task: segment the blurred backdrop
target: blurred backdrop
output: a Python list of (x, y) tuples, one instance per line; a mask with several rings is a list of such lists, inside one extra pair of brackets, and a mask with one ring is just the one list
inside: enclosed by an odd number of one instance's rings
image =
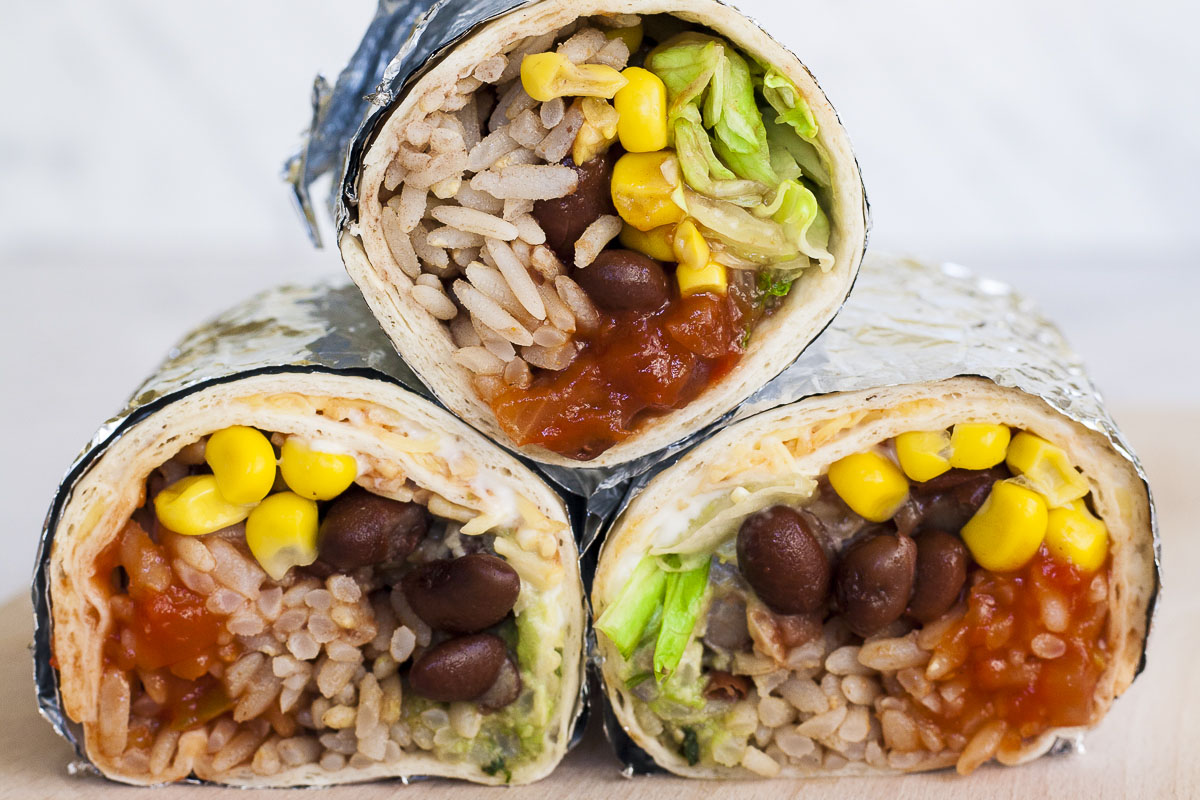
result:
[[(222, 0), (29, 3), (1, 0), (0, 67), (7, 78), (0, 108), (0, 309), (0, 417), (6, 426), (0, 472), (6, 558), (0, 560), (0, 598), (27, 584), (37, 534), (56, 483), (79, 449), (188, 327), (266, 285), (343, 274), (336, 251), (310, 248), (278, 173), (308, 123), (310, 82), (318, 70), (333, 78), (373, 13), (374, 0)], [(873, 216), (872, 247), (958, 262), (1020, 287), (1056, 319), (1087, 362), (1116, 413), (1200, 406), (1199, 226), (1195, 223), (1200, 165), (1196, 4), (1156, 0), (1136, 3), (1028, 0), (989, 4), (928, 0), (899, 4), (873, 0), (740, 0), (739, 5), (796, 52), (817, 76), (851, 133), (866, 181)]]

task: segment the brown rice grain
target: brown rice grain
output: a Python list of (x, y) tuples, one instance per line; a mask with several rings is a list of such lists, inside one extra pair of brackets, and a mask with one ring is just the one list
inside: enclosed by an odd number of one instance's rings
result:
[(956, 771), (961, 775), (968, 775), (991, 758), (996, 752), (1007, 730), (1007, 724), (1002, 720), (992, 720), (975, 733), (965, 747), (956, 764)]
[(741, 766), (763, 777), (773, 777), (779, 774), (781, 768), (779, 764), (764, 752), (753, 746), (749, 746), (742, 757)]
[(217, 772), (224, 772), (251, 758), (264, 736), (257, 733), (252, 730), (246, 729), (236, 735), (214, 755), (211, 764), (213, 769)]
[(798, 733), (816, 739), (822, 739), (832, 735), (841, 725), (847, 716), (847, 709), (846, 705), (840, 705), (813, 717), (800, 724), (796, 729)]
[(314, 738), (307, 736), (299, 736), (284, 739), (277, 744), (279, 756), (289, 766), (298, 766), (316, 761), (320, 755), (321, 749), (319, 742)]
[(238, 700), (233, 711), (233, 718), (235, 722), (243, 722), (260, 716), (277, 697), (282, 687), (281, 681), (273, 675), (271, 663), (264, 661), (246, 687), (244, 692)]
[(208, 536), (207, 545), (216, 563), (211, 573), (218, 582), (251, 600), (257, 600), (260, 585), (267, 575), (257, 564), (244, 556), (231, 544), (223, 539)]
[(883, 738), (887, 747), (896, 752), (904, 752), (917, 750), (920, 746), (918, 731), (913, 718), (903, 711), (889, 709), (884, 711), (879, 715), (879, 719)]
[(252, 769), (257, 775), (269, 776), (277, 774), (281, 768), (281, 763), (277, 749), (276, 740), (269, 740), (260, 745), (254, 755), (251, 764)]
[(216, 591), (216, 582), (210, 574), (198, 570), (177, 558), (172, 564), (172, 568), (183, 584), (189, 589), (203, 597)]
[(759, 701), (757, 710), (760, 722), (769, 728), (776, 728), (789, 723), (795, 718), (796, 710), (786, 700), (775, 697), (762, 697)]
[(319, 766), (324, 770), (333, 772), (344, 768), (346, 764), (346, 759), (344, 755), (332, 752), (326, 752), (319, 760)]
[(925, 665), (929, 660), (931, 654), (918, 646), (915, 632), (902, 637), (865, 642), (859, 652), (859, 662), (866, 667), (881, 671), (899, 670), (904, 668)]
[(323, 613), (311, 613), (308, 619), (307, 628), (309, 632), (318, 643), (325, 644), (334, 639), (338, 633), (338, 627), (334, 621), (327, 615)]
[(429, 642), (420, 643), (417, 633), (408, 626), (400, 626), (393, 634), (389, 647), (389, 653), (396, 663), (400, 664), (406, 661), (412, 653), (415, 647), (419, 643), (423, 646)]

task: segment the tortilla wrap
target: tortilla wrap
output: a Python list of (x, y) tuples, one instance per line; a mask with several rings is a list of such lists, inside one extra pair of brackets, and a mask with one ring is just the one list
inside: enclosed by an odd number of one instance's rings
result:
[(546, 721), (540, 754), (511, 768), (511, 783), (530, 782), (549, 774), (566, 751), (579, 704), (583, 626), (582, 591), (575, 547), (565, 508), (558, 496), (521, 464), (433, 404), (381, 379), (296, 370), (234, 379), (187, 393), (136, 423), (115, 440), (75, 485), (54, 531), (49, 571), (49, 593), (53, 619), (53, 642), (63, 709), (71, 719), (82, 724), (84, 753), (107, 777), (139, 785), (184, 779), (191, 773), (202, 779), (242, 786), (311, 786), (407, 776), (444, 776), (484, 783), (505, 783), (506, 774), (463, 760), (456, 763), (415, 748), (405, 749), (398, 759), (329, 771), (316, 762), (282, 769), (269, 777), (253, 772), (247, 762), (227, 771), (213, 770), (202, 730), (184, 732), (170, 767), (151, 776), (143, 759), (107, 756), (96, 745), (104, 645), (112, 620), (108, 599), (111, 589), (95, 575), (96, 561), (144, 499), (147, 476), (191, 442), (234, 424), (329, 442), (359, 458), (358, 484), (386, 496), (405, 476), (496, 536), (495, 549), (521, 576), (521, 594), (515, 612), (536, 621), (537, 643), (525, 643), (537, 657), (519, 667), (524, 681), (545, 690)]
[[(944, 429), (961, 422), (999, 423), (1029, 431), (1064, 449), (1089, 484), (1095, 513), (1107, 525), (1111, 563), (1107, 597), (1108, 615), (1105, 633), (1110, 657), (1094, 692), (1098, 717), (1106, 713), (1114, 699), (1129, 687), (1143, 660), (1149, 615), (1158, 589), (1150, 503), (1146, 487), (1128, 457), (1114, 449), (1106, 437), (1063, 416), (1040, 398), (976, 377), (816, 396), (760, 414), (726, 428), (653, 478), (611, 527), (600, 555), (591, 599), (597, 618), (612, 604), (643, 556), (656, 546), (667, 545), (714, 490), (751, 484), (764, 485), (788, 476), (820, 476), (833, 462), (904, 432)], [(742, 766), (689, 765), (676, 749), (647, 732), (635, 711), (639, 702), (616, 674), (622, 657), (608, 637), (599, 635), (604, 689), (623, 730), (663, 768), (684, 776), (710, 778), (754, 777)], [(783, 764), (780, 776), (840, 775), (929, 770), (954, 765), (957, 754), (926, 752), (926, 756), (898, 770), (852, 761), (836, 768)], [(1004, 763), (1018, 763), (1044, 755), (1058, 738), (1080, 733), (1082, 729), (1052, 729), (1030, 741)]]
[(835, 261), (828, 272), (807, 268), (777, 312), (760, 323), (736, 367), (683, 407), (642, 421), (635, 432), (586, 463), (598, 467), (620, 464), (655, 451), (704, 427), (731, 409), (793, 361), (833, 318), (853, 284), (865, 246), (867, 223), (866, 197), (849, 141), (833, 109), (811, 74), (793, 54), (733, 8), (715, 0), (543, 0), (524, 6), (483, 25), (454, 45), (429, 69), (403, 90), (363, 153), (357, 185), (357, 203), (338, 243), (347, 269), (400, 354), (447, 407), (496, 440), (542, 463), (568, 466), (581, 464), (535, 444), (517, 448), (499, 425), (492, 410), (471, 385), (472, 373), (451, 359), (456, 348), (445, 326), (413, 299), (413, 281), (402, 271), (384, 236), (380, 191), (408, 123), (421, 118), (443, 98), (484, 59), (508, 49), (523, 38), (552, 32), (584, 16), (603, 14), (643, 14), (666, 13), (707, 26), (765, 64), (773, 65), (794, 82), (808, 102), (819, 126), (818, 140), (827, 153), (832, 180), (829, 215), (832, 234), (828, 248)]

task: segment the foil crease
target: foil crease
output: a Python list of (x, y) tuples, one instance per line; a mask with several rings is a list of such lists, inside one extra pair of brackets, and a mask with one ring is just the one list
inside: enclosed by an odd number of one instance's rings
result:
[[(49, 579), (50, 557), (55, 530), (75, 486), (96, 460), (130, 428), (166, 406), (207, 387), (263, 374), (324, 372), (393, 382), (440, 406), (393, 349), (354, 286), (323, 283), (313, 286), (286, 286), (267, 290), (233, 307), (192, 331), (169, 351), (163, 363), (137, 388), (123, 409), (101, 426), (67, 471), (56, 492), (44, 522), (37, 554), (32, 589), (34, 617), (33, 663), (36, 695), (40, 714), (73, 745), (80, 759), (69, 764), (70, 772), (99, 771), (87, 760), (83, 746), (82, 727), (70, 720), (63, 711), (57, 672), (52, 666), (52, 620), (50, 612)], [(584, 674), (576, 707), (569, 750), (581, 740), (587, 717), (587, 682)], [(565, 499), (574, 528), (581, 511)]]
[[(979, 277), (957, 263), (935, 264), (896, 255), (867, 253), (853, 293), (833, 322), (788, 369), (766, 384), (731, 414), (708, 429), (707, 434), (770, 409), (818, 395), (935, 381), (962, 376), (978, 376), (1042, 399), (1064, 416), (1103, 435), (1116, 453), (1130, 462), (1145, 485), (1149, 500), (1156, 583), (1147, 611), (1148, 638), (1161, 585), (1161, 546), (1157, 513), (1144, 468), (1106, 408), (1102, 396), (1087, 375), (1082, 362), (1055, 325), (1030, 301), (1000, 281)], [(596, 695), (606, 735), (629, 775), (662, 771), (621, 727), (602, 688)], [(655, 474), (672, 465), (687, 449), (663, 460), (631, 482), (604, 522), (611, 524)], [(589, 521), (584, 549), (592, 563), (606, 525)], [(1051, 756), (1082, 751), (1079, 737), (1059, 738), (1050, 750)], [(600, 657), (596, 648), (590, 654), (594, 673), (599, 677)], [(1137, 674), (1145, 668), (1145, 642)]]

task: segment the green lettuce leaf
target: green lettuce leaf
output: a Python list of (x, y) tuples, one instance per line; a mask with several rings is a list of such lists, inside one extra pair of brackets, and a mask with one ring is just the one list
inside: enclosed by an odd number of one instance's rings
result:
[(812, 141), (817, 135), (818, 125), (807, 102), (793, 82), (773, 67), (767, 67), (762, 80), (762, 88), (763, 96), (779, 115), (773, 121), (789, 125), (805, 140)]
[(713, 151), (710, 139), (702, 124), (699, 110), (694, 106), (688, 105), (676, 119), (674, 125), (674, 136), (676, 152), (682, 173), (688, 185), (697, 191), (712, 197), (724, 199), (741, 206), (754, 207), (761, 203), (767, 187), (755, 181), (739, 180), (720, 160)]
[(715, 73), (721, 66), (725, 49), (720, 40), (694, 33), (684, 33), (672, 38), (652, 51), (646, 58), (645, 66), (662, 80), (667, 88), (669, 101), (668, 114), (669, 121), (679, 114), (683, 107), (694, 103), (698, 106)]
[[(777, 122), (767, 121), (766, 126), (768, 143), (771, 151), (772, 165), (783, 180), (804, 176), (823, 188), (829, 188), (832, 183), (827, 164), (827, 159), (823, 154), (818, 143), (804, 140), (795, 135), (791, 128)], [(792, 168), (788, 164), (798, 167), (799, 174), (791, 174)]]
[(754, 211), (757, 215), (768, 216), (783, 227), (788, 238), (799, 252), (817, 261), (822, 270), (831, 269), (834, 257), (828, 252), (829, 226), (828, 220), (813, 192), (796, 180), (788, 180), (781, 183), (771, 203)]

